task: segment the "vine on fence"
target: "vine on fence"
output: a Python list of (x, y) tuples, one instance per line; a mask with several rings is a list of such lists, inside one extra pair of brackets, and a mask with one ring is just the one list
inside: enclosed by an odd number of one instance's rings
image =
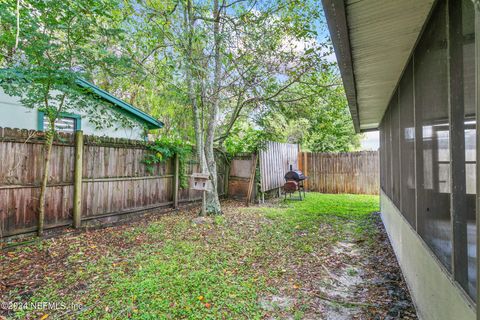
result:
[(166, 161), (173, 158), (177, 154), (179, 158), (179, 180), (180, 188), (184, 189), (188, 187), (188, 182), (185, 165), (187, 160), (191, 155), (193, 151), (193, 147), (182, 139), (174, 139), (167, 137), (162, 137), (157, 139), (152, 143), (147, 144), (147, 152), (143, 161), (145, 164), (148, 172), (152, 173), (155, 165)]

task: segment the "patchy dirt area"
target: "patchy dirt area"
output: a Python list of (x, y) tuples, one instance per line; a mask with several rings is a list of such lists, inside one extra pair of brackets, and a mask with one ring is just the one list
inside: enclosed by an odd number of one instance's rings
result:
[(365, 245), (363, 241), (359, 242), (348, 236), (335, 244), (332, 248), (338, 262), (330, 268), (324, 266), (325, 272), (318, 287), (318, 303), (325, 319), (339, 320), (348, 319), (417, 319), (416, 312), (388, 238), (378, 213), (373, 213), (373, 221), (378, 229), (371, 245)]
[(230, 201), (223, 202), (224, 216), (197, 218), (197, 207), (160, 215), (153, 213), (126, 224), (102, 229), (91, 230), (78, 234), (68, 233), (49, 239), (19, 246), (2, 248), (0, 263), (0, 318), (25, 319), (115, 319), (119, 318), (146, 319), (416, 319), (416, 314), (394, 255), (378, 215), (378, 197), (365, 196), (308, 194), (306, 201), (294, 202), (272, 201), (265, 205), (246, 208), (241, 203)]

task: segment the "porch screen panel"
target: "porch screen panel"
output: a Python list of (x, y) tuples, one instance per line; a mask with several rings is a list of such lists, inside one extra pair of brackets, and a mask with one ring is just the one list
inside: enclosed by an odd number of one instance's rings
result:
[(417, 209), (417, 231), (446, 268), (451, 272), (452, 233), (450, 207), (450, 162), (449, 133), (450, 127), (448, 113), (448, 75), (446, 17), (446, 1), (440, 1), (436, 7), (427, 25), (414, 54), (415, 98), (415, 106), (418, 110), (417, 128), (421, 130), (421, 142), (416, 146), (422, 160), (423, 183), (419, 185), (418, 196), (421, 200)]
[(399, 85), (399, 99), (400, 121), (400, 133), (401, 152), (400, 156), (401, 162), (401, 212), (414, 229), (416, 229), (415, 208), (415, 189), (416, 185), (415, 172), (415, 135), (413, 81), (413, 64), (410, 62), (407, 66)]
[(384, 131), (383, 118), (379, 126), (379, 134), (380, 146), (379, 150), (380, 162), (380, 186), (381, 190), (385, 190), (385, 162), (384, 157), (385, 159), (385, 154), (384, 149), (385, 151), (385, 142), (384, 140), (385, 136)]
[(467, 243), (463, 244), (467, 246), (467, 251), (468, 261), (464, 261), (468, 266), (468, 284), (465, 289), (474, 298), (476, 298), (476, 219), (475, 208), (476, 186), (476, 123), (475, 118), (476, 114), (475, 110), (475, 49), (474, 8), (471, 0), (463, 0), (461, 5), (462, 7), (461, 22), (463, 43), (462, 47), (463, 65), (463, 80), (464, 122), (465, 152), (465, 180), (466, 186), (461, 190), (465, 190), (466, 204), (465, 208), (466, 222), (464, 229), (467, 233)]
[(392, 142), (391, 144), (392, 148), (391, 152), (392, 160), (392, 199), (397, 208), (400, 208), (400, 176), (401, 172), (400, 163), (400, 136), (399, 132), (400, 128), (400, 115), (398, 105), (398, 95), (396, 91), (391, 100), (390, 106), (389, 107), (391, 115), (391, 128)]
[(385, 159), (386, 163), (385, 168), (386, 168), (385, 173), (385, 191), (388, 196), (392, 199), (392, 170), (391, 161), (392, 157), (391, 155), (392, 145), (391, 132), (390, 109), (387, 109), (384, 119), (385, 131)]

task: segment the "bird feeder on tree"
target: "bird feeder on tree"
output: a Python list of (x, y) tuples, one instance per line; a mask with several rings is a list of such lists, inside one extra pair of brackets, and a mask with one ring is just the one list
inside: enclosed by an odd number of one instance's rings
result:
[(211, 189), (211, 183), (210, 176), (209, 174), (201, 173), (193, 173), (191, 177), (190, 184), (190, 188), (194, 190), (207, 191)]

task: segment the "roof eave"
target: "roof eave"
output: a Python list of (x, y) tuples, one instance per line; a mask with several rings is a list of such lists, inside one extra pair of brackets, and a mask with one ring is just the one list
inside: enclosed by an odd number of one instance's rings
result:
[(140, 110), (122, 100), (117, 98), (109, 93), (103, 90), (89, 82), (83, 79), (77, 79), (77, 84), (84, 88), (91, 90), (91, 91), (107, 101), (119, 107), (125, 111), (133, 115), (137, 119), (146, 124), (148, 129), (158, 129), (164, 126), (163, 122), (157, 120)]
[(361, 132), (360, 127), (355, 80), (351, 51), (345, 5), (343, 0), (322, 0), (323, 6), (335, 52), (346, 94), (355, 130), (357, 133)]

